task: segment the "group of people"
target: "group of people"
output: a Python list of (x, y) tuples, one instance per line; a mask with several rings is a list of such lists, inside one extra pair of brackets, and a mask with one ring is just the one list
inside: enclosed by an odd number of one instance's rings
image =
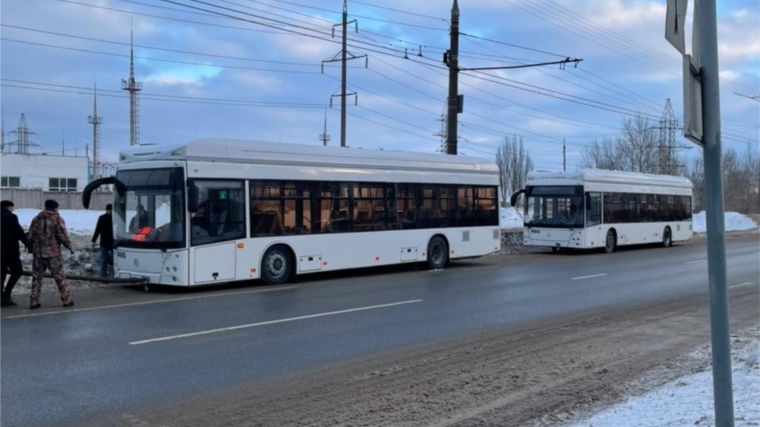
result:
[[(2, 213), (0, 220), (0, 239), (2, 244), (0, 253), (2, 276), (2, 306), (13, 306), (17, 305), (12, 298), (12, 290), (22, 275), (23, 269), (20, 257), (20, 243), (33, 255), (32, 284), (30, 299), (30, 309), (41, 308), (40, 297), (43, 275), (49, 271), (58, 288), (63, 307), (72, 307), (74, 303), (68, 289), (64, 272), (61, 247), (67, 248), (73, 255), (74, 250), (68, 234), (65, 222), (58, 212), (59, 203), (51, 199), (45, 201), (43, 210), (31, 222), (28, 233), (25, 233), (19, 222), (18, 217), (13, 213), (14, 203), (6, 199), (0, 202)], [(113, 245), (113, 233), (111, 223), (111, 206), (109, 203), (105, 213), (99, 217), (94, 236), (92, 240), (93, 244), (100, 238), (101, 258), (101, 276), (106, 276), (109, 253)]]

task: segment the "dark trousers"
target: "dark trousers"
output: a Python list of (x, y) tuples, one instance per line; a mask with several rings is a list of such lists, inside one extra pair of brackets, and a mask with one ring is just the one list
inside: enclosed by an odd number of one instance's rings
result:
[[(14, 256), (0, 257), (0, 267), (2, 271), (2, 299), (9, 299), (13, 288), (16, 284), (22, 275), (23, 269), (21, 261), (18, 255)], [(11, 273), (7, 283), (5, 283), (7, 274)]]

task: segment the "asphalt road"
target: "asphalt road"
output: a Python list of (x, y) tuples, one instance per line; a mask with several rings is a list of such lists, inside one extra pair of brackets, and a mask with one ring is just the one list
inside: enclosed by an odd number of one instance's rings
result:
[[(707, 292), (706, 246), (690, 246), (627, 250), (613, 254), (553, 255), (547, 263), (502, 267), (463, 267), (434, 272), (420, 271), (310, 281), (293, 286), (240, 288), (221, 293), (180, 295), (175, 300), (41, 314), (23, 310), (5, 311), (2, 323), (2, 426), (75, 425), (94, 418), (114, 416), (137, 408), (156, 407), (211, 391), (217, 391), (352, 358), (511, 324), (597, 310), (628, 309)], [(727, 243), (729, 282), (730, 287), (758, 286), (760, 271), (760, 245), (755, 241), (731, 241)]]

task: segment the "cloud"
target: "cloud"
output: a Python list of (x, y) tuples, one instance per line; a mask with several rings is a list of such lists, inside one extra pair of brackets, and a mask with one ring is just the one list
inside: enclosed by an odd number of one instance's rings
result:
[(270, 92), (279, 92), (285, 89), (287, 86), (282, 80), (276, 77), (266, 75), (260, 72), (246, 71), (233, 71), (228, 73), (230, 78), (235, 82), (243, 85), (257, 89), (259, 91)]
[(203, 86), (205, 82), (219, 75), (221, 71), (220, 67), (206, 66), (187, 66), (183, 67), (176, 67), (163, 71), (157, 71), (145, 78), (145, 83), (161, 86), (175, 86), (179, 85), (192, 86)]

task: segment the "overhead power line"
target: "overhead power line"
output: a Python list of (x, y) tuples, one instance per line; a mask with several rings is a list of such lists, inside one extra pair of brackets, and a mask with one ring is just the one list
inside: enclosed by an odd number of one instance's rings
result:
[[(148, 93), (144, 93), (141, 98), (148, 100), (199, 103), (219, 105), (220, 104), (243, 106), (276, 107), (309, 108), (323, 108), (327, 105), (323, 103), (308, 103), (261, 101), (200, 97)], [(93, 88), (69, 85), (57, 84), (5, 78), (0, 78), (3, 83), (3, 86), (19, 88), (74, 93), (91, 96), (93, 95)], [(129, 98), (121, 93), (123, 91), (117, 90), (98, 89), (98, 96), (107, 96), (119, 98)], [(22, 87), (18, 85), (27, 85)]]
[[(274, 64), (300, 66), (319, 67), (319, 65), (312, 63), (298, 62), (278, 61), (254, 58), (215, 54), (202, 52), (189, 51), (152, 46), (136, 44), (133, 46), (137, 48), (161, 51), (175, 53), (216, 58), (223, 59), (228, 59), (252, 62), (272, 63)], [(100, 38), (89, 37), (50, 31), (1, 23), (0, 26), (20, 30), (57, 36), (98, 42), (123, 46), (130, 46), (130, 43), (113, 41)]]
[[(277, 69), (259, 68), (227, 65), (208, 63), (202, 63), (151, 57), (146, 57), (135, 55), (134, 58), (143, 60), (191, 65), (202, 67), (211, 67), (233, 69), (255, 71), (261, 71), (285, 73), (306, 74), (319, 74), (318, 71), (289, 70)], [(129, 58), (131, 55), (77, 48), (19, 40), (2, 37), (0, 40), (8, 42), (18, 43), (43, 47), (59, 49), (94, 54)]]

